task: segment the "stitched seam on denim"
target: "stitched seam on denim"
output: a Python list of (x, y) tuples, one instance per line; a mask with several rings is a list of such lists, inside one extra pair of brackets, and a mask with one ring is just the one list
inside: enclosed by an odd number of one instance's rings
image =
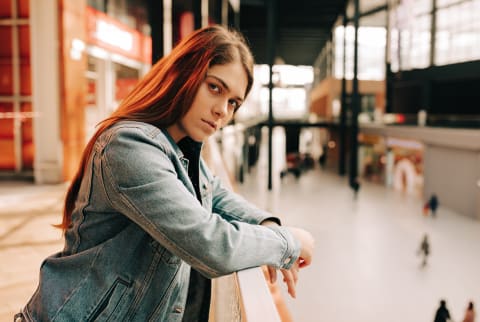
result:
[(63, 303), (58, 309), (52, 320), (53, 321), (57, 318), (60, 313), (65, 306), (76, 293), (89, 277), (91, 268), (93, 267), (99, 255), (103, 249), (105, 245), (101, 245), (96, 252), (94, 259), (91, 262), (89, 268), (88, 266), (88, 271), (84, 278), (83, 278), (64, 300)]
[[(79, 209), (80, 222), (76, 228), (73, 232), (75, 238), (75, 242), (72, 246), (71, 253), (76, 253), (81, 243), (81, 237), (80, 230), (82, 225), (85, 221), (85, 217), (84, 212), (85, 208), (89, 206), (92, 193), (93, 171), (94, 165), (93, 163), (98, 152), (93, 152), (88, 163), (89, 173), (88, 171), (89, 178), (87, 182), (87, 187), (88, 195), (85, 200), (80, 200), (85, 202), (84, 206)], [(79, 196), (77, 195), (77, 201)]]
[[(109, 128), (104, 130), (95, 143), (93, 150), (97, 152), (101, 152), (110, 142), (113, 136), (123, 129), (130, 130), (137, 130), (141, 132), (147, 136), (152, 139), (157, 138), (161, 134), (163, 134), (160, 129), (148, 123), (136, 121), (122, 121)], [(161, 140), (156, 142), (162, 144)]]
[(125, 320), (130, 320), (135, 314), (139, 305), (144, 297), (145, 293), (148, 288), (153, 277), (159, 262), (161, 261), (161, 254), (157, 253), (158, 252), (153, 252), (153, 257), (152, 261), (142, 282), (140, 285), (142, 285), (138, 292), (133, 300), (133, 302), (125, 316)]
[(179, 264), (177, 268), (174, 275), (171, 280), (170, 283), (165, 292), (164, 295), (158, 305), (152, 313), (150, 317), (149, 316), (148, 321), (156, 321), (155, 317), (159, 314), (162, 308), (164, 307), (167, 297), (166, 295), (170, 293), (177, 280), (178, 274), (183, 264)]

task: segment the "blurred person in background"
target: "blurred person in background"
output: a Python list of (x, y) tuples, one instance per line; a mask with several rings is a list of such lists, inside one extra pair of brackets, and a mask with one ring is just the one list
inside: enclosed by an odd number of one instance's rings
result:
[(464, 318), (462, 321), (465, 322), (474, 322), (475, 320), (475, 314), (474, 305), (472, 301), (470, 301), (467, 307)]
[(432, 194), (428, 202), (428, 205), (431, 211), (432, 217), (436, 217), (436, 212), (439, 204), (438, 199), (436, 195), (437, 194)]
[(448, 309), (446, 307), (446, 302), (443, 298), (440, 302), (440, 305), (436, 312), (434, 322), (446, 322), (450, 320), (451, 320), (450, 314)]
[(426, 233), (423, 237), (418, 250), (418, 255), (422, 256), (422, 259), (421, 266), (424, 267), (427, 265), (428, 257), (430, 253), (430, 244), (429, 239), (427, 234)]
[(45, 259), (41, 266), (38, 288), (21, 312), (15, 316), (16, 321), (89, 321), (100, 320), (123, 321), (208, 321), (210, 298), (210, 279), (247, 268), (266, 265), (273, 281), (279, 268), (291, 296), (295, 297), (299, 270), (311, 264), (314, 242), (310, 233), (299, 228), (281, 226), (278, 218), (256, 207), (224, 186), (212, 173), (200, 155), (203, 142), (229, 122), (250, 91), (253, 81), (253, 57), (242, 36), (237, 32), (218, 26), (211, 26), (196, 31), (179, 43), (170, 54), (161, 59), (122, 102), (117, 110), (101, 123), (85, 149), (79, 169), (70, 186), (66, 196), (63, 220), (59, 227), (64, 230), (65, 245), (63, 250)]

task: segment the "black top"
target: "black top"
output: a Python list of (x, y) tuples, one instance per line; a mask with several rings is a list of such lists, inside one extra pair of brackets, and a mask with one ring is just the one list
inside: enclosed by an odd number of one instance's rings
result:
[[(211, 280), (204, 277), (197, 271), (192, 268), (190, 275), (187, 299), (183, 320), (185, 322), (197, 321), (202, 322), (208, 322), (209, 318), (209, 314), (211, 291)], [(196, 196), (200, 203), (202, 203), (199, 185), (199, 168), (201, 145), (190, 138), (186, 137), (178, 142), (177, 144), (184, 154), (184, 156), (188, 161), (188, 174), (196, 192)]]

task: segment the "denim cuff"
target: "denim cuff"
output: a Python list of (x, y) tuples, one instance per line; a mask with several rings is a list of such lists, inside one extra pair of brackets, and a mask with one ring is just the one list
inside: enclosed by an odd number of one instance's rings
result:
[(293, 236), (287, 228), (281, 227), (276, 227), (268, 226), (280, 235), (284, 239), (285, 243), (285, 249), (284, 253), (281, 257), (279, 265), (279, 268), (284, 269), (290, 269), (295, 262), (298, 258), (300, 254), (301, 245), (299, 241), (295, 238)]
[(264, 224), (262, 223), (266, 221), (271, 221), (279, 225), (280, 226), (282, 226), (280, 218), (276, 217), (275, 217), (271, 216), (273, 217), (268, 217), (262, 220), (260, 224)]

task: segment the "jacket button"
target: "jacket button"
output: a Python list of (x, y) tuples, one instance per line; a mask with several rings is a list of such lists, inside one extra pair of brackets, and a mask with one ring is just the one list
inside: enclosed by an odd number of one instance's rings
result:
[(175, 313), (182, 313), (183, 309), (180, 307), (175, 307), (174, 310)]

